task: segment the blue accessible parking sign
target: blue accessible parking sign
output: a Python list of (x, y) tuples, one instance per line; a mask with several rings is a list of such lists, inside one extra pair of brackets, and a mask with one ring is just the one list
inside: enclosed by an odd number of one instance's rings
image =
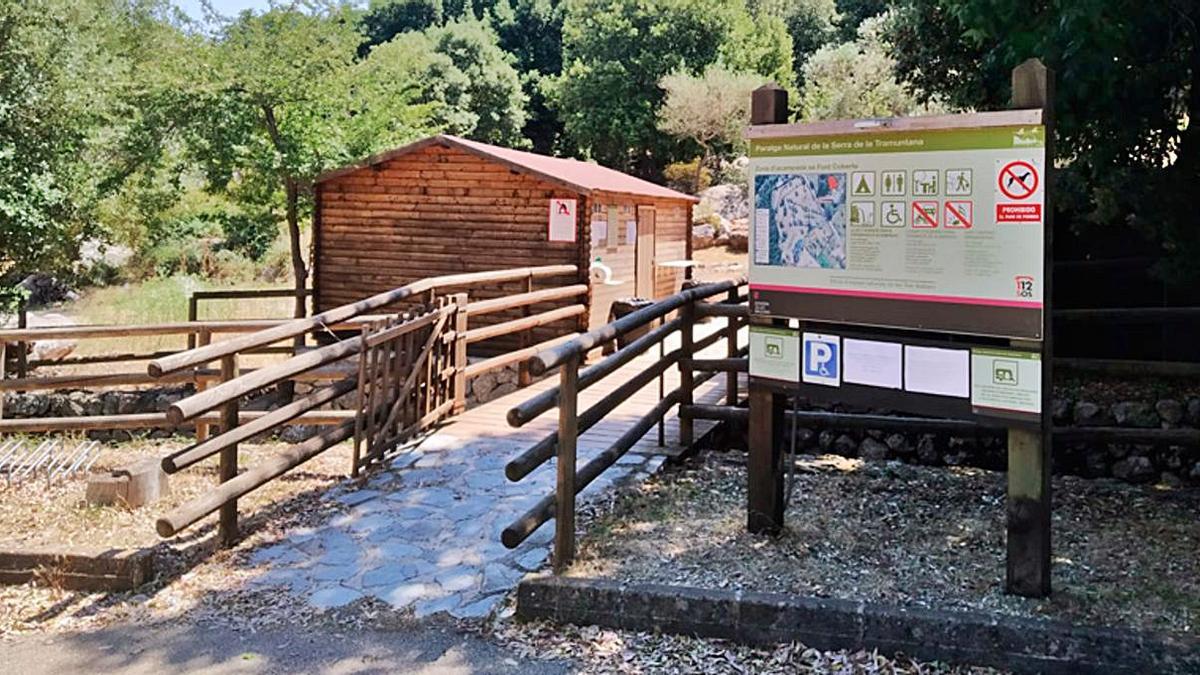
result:
[(840, 386), (840, 340), (838, 336), (834, 336), (811, 333), (803, 333), (803, 356), (802, 379), (804, 383), (819, 384), (830, 386)]

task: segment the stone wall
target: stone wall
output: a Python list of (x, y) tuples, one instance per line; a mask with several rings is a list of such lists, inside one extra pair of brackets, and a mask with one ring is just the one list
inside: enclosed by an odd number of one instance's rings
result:
[[(929, 465), (962, 465), (1005, 471), (1007, 463), (1006, 441), (1003, 434), (982, 433), (971, 437), (950, 436), (945, 434), (822, 430), (799, 427), (797, 434), (797, 451), (829, 453), (872, 460), (896, 459), (907, 462)], [(1057, 442), (1054, 449), (1054, 473), (1077, 475), (1090, 478), (1110, 477), (1134, 483), (1162, 482), (1169, 485), (1200, 484), (1200, 448), (1163, 444), (1105, 444)], [(1132, 400), (1103, 405), (1087, 400), (1056, 399), (1053, 414), (1055, 426), (1112, 426), (1149, 429), (1200, 428), (1200, 398), (1177, 399), (1165, 398), (1156, 400)]]
[[(3, 417), (10, 418), (74, 417), (105, 415), (117, 415), (165, 412), (171, 404), (191, 394), (193, 390), (191, 385), (137, 390), (95, 392), (84, 390), (64, 390), (47, 393), (31, 393), (9, 394), (4, 397)], [(145, 432), (122, 430), (97, 430), (88, 432), (88, 437), (98, 440), (127, 440), (135, 434), (140, 435)], [(167, 437), (175, 432), (167, 429), (146, 430), (153, 437)]]

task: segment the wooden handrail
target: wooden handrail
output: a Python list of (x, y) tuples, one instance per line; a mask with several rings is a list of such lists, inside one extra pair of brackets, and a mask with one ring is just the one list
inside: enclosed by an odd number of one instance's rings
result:
[(472, 317), (495, 312), (522, 307), (537, 303), (564, 299), (586, 294), (588, 290), (588, 286), (584, 284), (577, 284), (512, 295), (507, 295), (492, 299), (475, 301), (468, 304), (467, 309), (468, 315)]
[(553, 265), (548, 266), (440, 276), (428, 278), (305, 318), (295, 319), (257, 332), (152, 361), (148, 366), (148, 373), (157, 376), (214, 361), (223, 357), (302, 335), (405, 300), (422, 293), (440, 289), (519, 280), (532, 277), (550, 277), (578, 273), (576, 265)]
[(530, 316), (524, 317), (501, 323), (469, 330), (466, 333), (466, 343), (470, 344), (535, 328), (583, 314), (587, 311), (587, 306), (580, 304), (576, 304), (558, 308)]
[(706, 284), (678, 293), (647, 307), (635, 311), (611, 323), (583, 334), (571, 341), (546, 350), (535, 356), (529, 362), (529, 368), (535, 375), (541, 375), (572, 357), (579, 357), (591, 350), (615, 339), (621, 335), (645, 325), (697, 300), (728, 291), (747, 283), (744, 278)]

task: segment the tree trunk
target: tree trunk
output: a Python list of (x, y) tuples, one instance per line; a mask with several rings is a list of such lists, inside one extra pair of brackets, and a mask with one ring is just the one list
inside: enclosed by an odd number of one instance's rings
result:
[(697, 194), (702, 190), (701, 185), (704, 167), (708, 163), (710, 155), (709, 145), (702, 144), (703, 152), (697, 163), (697, 168), (694, 179), (694, 185), (693, 194)]
[(298, 188), (293, 178), (287, 177), (285, 181), (286, 203), (286, 219), (290, 244), (292, 267), (294, 276), (295, 290), (294, 316), (298, 318), (306, 316), (306, 292), (307, 270), (303, 256), (298, 217)]

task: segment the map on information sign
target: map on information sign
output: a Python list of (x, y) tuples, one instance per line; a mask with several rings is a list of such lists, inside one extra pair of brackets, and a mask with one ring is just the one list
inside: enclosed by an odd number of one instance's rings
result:
[(802, 173), (795, 174), (757, 176), (755, 186), (756, 218), (765, 220), (768, 233), (767, 264), (794, 267), (830, 269), (846, 269), (846, 173)]

